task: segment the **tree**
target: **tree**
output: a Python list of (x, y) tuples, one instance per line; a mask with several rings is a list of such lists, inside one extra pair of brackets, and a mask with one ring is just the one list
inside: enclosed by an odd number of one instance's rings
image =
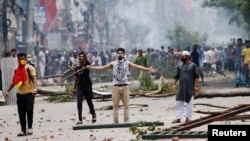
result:
[(168, 31), (167, 37), (171, 42), (174, 47), (178, 46), (182, 48), (189, 46), (192, 46), (194, 44), (205, 45), (205, 43), (207, 39), (207, 35), (205, 35), (205, 34), (201, 36), (199, 33), (199, 32), (190, 31), (185, 27), (180, 24), (176, 24), (174, 28), (172, 30)]
[(203, 7), (214, 7), (219, 9), (220, 8), (226, 9), (230, 14), (234, 14), (230, 17), (229, 21), (229, 25), (230, 24), (236, 23), (239, 26), (243, 26), (243, 28), (248, 32), (249, 38), (250, 36), (250, 31), (249, 33), (250, 27), (250, 1), (248, 0), (205, 0), (203, 3)]

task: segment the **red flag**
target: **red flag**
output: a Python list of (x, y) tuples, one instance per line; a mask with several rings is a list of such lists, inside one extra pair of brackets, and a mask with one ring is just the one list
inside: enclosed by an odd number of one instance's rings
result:
[(50, 30), (54, 30), (57, 24), (56, 19), (57, 12), (56, 5), (56, 0), (39, 0), (39, 2), (40, 6), (44, 6), (46, 10), (46, 22), (44, 26), (44, 31)]

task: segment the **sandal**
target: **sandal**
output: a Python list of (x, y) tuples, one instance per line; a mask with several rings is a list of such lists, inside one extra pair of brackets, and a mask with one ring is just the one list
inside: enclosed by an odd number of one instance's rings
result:
[(182, 121), (180, 119), (176, 119), (171, 122), (173, 123), (180, 123)]
[(78, 125), (82, 124), (82, 121), (78, 121), (77, 123), (76, 121), (76, 125)]
[(192, 121), (188, 118), (187, 117), (185, 123), (190, 122)]
[(96, 114), (93, 114), (92, 117), (92, 123), (95, 123), (96, 121)]

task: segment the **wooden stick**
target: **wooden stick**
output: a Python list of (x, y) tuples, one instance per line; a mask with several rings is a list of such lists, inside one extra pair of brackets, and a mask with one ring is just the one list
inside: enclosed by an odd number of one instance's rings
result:
[(79, 70), (72, 73), (64, 78), (59, 82), (55, 85), (57, 85), (61, 84), (61, 83), (69, 78), (79, 72), (87, 68), (85, 67), (83, 67), (83, 68)]
[(204, 103), (197, 103), (193, 105), (198, 105), (209, 106), (213, 107), (226, 109), (230, 107), (227, 107), (215, 105)]
[(224, 113), (224, 111), (219, 112), (215, 112), (205, 111), (198, 110), (193, 112), (198, 113), (205, 114), (218, 115)]
[(52, 78), (59, 77), (63, 77), (63, 75), (61, 74), (57, 75), (52, 75), (41, 77), (37, 77), (37, 79), (43, 79)]
[(70, 93), (68, 94), (62, 98), (56, 101), (55, 103), (61, 102), (62, 101), (70, 96), (74, 95), (71, 93)]

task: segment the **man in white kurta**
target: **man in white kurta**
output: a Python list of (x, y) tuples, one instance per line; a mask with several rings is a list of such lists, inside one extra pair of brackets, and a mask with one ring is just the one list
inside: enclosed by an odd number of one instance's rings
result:
[(39, 59), (37, 60), (39, 60), (38, 64), (39, 64), (40, 73), (41, 77), (44, 77), (45, 71), (46, 63), (45, 50), (44, 52), (45, 48), (42, 48), (39, 52)]

